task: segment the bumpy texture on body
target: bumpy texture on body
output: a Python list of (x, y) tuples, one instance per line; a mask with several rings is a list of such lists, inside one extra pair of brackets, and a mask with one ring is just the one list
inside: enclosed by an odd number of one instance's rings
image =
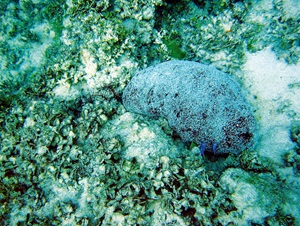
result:
[(227, 74), (220, 71), (210, 66), (195, 62), (174, 60), (149, 67), (139, 72), (134, 76), (125, 89), (122, 97), (125, 108), (129, 111), (153, 117), (157, 117), (164, 116), (168, 121), (170, 126), (179, 134), (183, 141), (193, 141), (200, 145), (205, 143), (206, 151), (215, 151), (217, 145), (216, 153), (238, 153), (252, 145), (256, 124), (250, 104), (243, 95), (241, 88), (237, 82)]

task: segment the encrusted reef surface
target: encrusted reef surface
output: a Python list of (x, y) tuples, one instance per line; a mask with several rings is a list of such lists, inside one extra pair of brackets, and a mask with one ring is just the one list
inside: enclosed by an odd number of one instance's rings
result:
[[(109, 1), (85, 0), (22, 0), (16, 1), (2, 0), (0, 4), (0, 164), (0, 225), (250, 225), (300, 225), (300, 149), (299, 136), (300, 127), (299, 84), (300, 58), (299, 35), (300, 5), (298, 0), (231, 1), (227, 0), (214, 1), (122, 0)], [(157, 64), (175, 59), (202, 62), (239, 79), (255, 111), (254, 116), (260, 125), (256, 132), (259, 136), (257, 147), (246, 150), (240, 150), (238, 155), (229, 154), (218, 156), (208, 153), (201, 157), (197, 146), (183, 143), (164, 118), (153, 119), (126, 111), (121, 100), (124, 89), (136, 72)]]

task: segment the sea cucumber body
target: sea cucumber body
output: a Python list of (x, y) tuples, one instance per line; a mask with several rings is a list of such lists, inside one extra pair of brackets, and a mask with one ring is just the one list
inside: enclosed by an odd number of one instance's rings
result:
[(125, 108), (129, 111), (153, 117), (165, 117), (168, 121), (170, 126), (179, 134), (183, 141), (193, 141), (200, 145), (205, 142), (207, 151), (213, 151), (213, 146), (217, 146), (216, 153), (238, 153), (252, 145), (256, 124), (252, 109), (249, 103), (245, 97), (239, 84), (229, 75), (210, 66), (195, 62), (174, 60), (162, 63), (147, 68), (139, 72), (134, 76), (125, 89), (122, 97)]

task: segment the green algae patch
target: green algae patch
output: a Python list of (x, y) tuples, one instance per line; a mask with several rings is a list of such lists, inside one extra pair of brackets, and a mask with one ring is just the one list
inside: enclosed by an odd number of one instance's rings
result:
[(163, 41), (166, 45), (170, 53), (170, 55), (172, 58), (179, 59), (184, 59), (186, 57), (186, 53), (181, 49), (181, 45), (179, 41), (174, 40), (164, 39)]

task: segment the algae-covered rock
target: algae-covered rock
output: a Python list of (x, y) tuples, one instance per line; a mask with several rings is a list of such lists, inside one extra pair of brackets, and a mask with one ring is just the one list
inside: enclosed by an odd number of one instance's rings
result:
[(241, 88), (235, 80), (227, 74), (220, 71), (210, 66), (195, 62), (174, 60), (156, 65), (143, 70), (136, 74), (127, 86), (123, 94), (123, 103), (126, 109), (133, 112), (155, 117), (163, 116), (167, 119), (170, 125), (180, 136), (185, 141), (193, 141), (211, 151), (219, 153), (238, 153), (246, 148), (250, 148), (253, 143), (256, 125), (252, 110), (250, 105), (244, 96)]
[(300, 147), (300, 121), (296, 121), (295, 123), (294, 121), (291, 127), (291, 139), (295, 142), (297, 143), (298, 147)]
[[(223, 225), (227, 225), (229, 221), (235, 225), (242, 225), (263, 224), (267, 221), (270, 225), (298, 225), (299, 221), (298, 213), (300, 209), (298, 204), (299, 202), (299, 190), (287, 184), (281, 183), (270, 173), (264, 173), (258, 174), (247, 172), (241, 169), (234, 168), (230, 168), (225, 171), (222, 174), (219, 181), (220, 186), (230, 194), (230, 199), (233, 203), (236, 209), (231, 213), (229, 215), (220, 217), (219, 220)], [(232, 217), (237, 215), (240, 217)]]

